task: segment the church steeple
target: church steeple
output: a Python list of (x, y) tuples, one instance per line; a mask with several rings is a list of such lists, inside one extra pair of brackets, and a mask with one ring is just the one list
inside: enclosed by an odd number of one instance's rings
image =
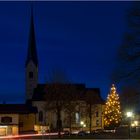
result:
[(26, 71), (25, 70), (26, 74), (26, 100), (31, 99), (32, 99), (33, 93), (34, 93), (34, 89), (37, 87), (38, 81), (38, 62), (37, 55), (36, 46), (35, 33), (34, 26), (33, 15), (33, 11), (31, 11), (31, 19), (30, 24), (29, 39), (28, 44), (29, 42), (28, 47), (28, 52), (26, 62), (26, 67), (25, 65)]
[(36, 66), (37, 68), (38, 64), (38, 61), (36, 47), (35, 33), (34, 26), (33, 11), (31, 8), (31, 17), (30, 26), (29, 39), (28, 44), (29, 42), (28, 47), (28, 52), (26, 62), (26, 67), (31, 60)]

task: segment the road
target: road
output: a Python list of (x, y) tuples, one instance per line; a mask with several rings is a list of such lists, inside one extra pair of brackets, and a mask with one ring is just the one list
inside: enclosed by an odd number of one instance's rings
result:
[(21, 135), (7, 136), (0, 136), (0, 139), (5, 139), (10, 140), (14, 139), (12, 140), (17, 139), (41, 139), (48, 138), (48, 139), (52, 137), (52, 138), (56, 138), (58, 135), (58, 133), (46, 133), (44, 134), (27, 134)]

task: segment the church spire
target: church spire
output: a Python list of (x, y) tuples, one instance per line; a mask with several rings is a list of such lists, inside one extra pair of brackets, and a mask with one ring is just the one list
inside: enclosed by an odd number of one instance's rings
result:
[(29, 39), (28, 44), (29, 42), (28, 47), (28, 52), (26, 62), (26, 67), (31, 60), (35, 65), (37, 68), (38, 64), (37, 54), (36, 47), (35, 35), (34, 26), (33, 14), (33, 10), (31, 7), (31, 17), (30, 26)]

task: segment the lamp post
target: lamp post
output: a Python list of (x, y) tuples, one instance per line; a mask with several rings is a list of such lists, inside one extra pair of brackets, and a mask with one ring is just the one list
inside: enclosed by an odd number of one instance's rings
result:
[(129, 118), (129, 138), (130, 140), (131, 132), (131, 119), (133, 115), (133, 113), (132, 112), (128, 112), (126, 113), (128, 120)]

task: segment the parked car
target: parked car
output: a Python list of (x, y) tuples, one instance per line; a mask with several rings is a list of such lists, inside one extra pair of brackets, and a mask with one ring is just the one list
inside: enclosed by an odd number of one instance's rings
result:
[(67, 129), (66, 131), (65, 129), (64, 134), (66, 136), (70, 135), (70, 133)]
[(96, 128), (95, 133), (101, 133), (105, 131), (102, 129), (97, 129)]
[(117, 131), (114, 129), (110, 130), (106, 130), (105, 128), (104, 132), (109, 133), (115, 133)]
[(88, 134), (84, 131), (79, 131), (78, 134), (78, 136), (84, 136)]
[(93, 129), (90, 134), (93, 135), (96, 133), (95, 129), (94, 131)]

